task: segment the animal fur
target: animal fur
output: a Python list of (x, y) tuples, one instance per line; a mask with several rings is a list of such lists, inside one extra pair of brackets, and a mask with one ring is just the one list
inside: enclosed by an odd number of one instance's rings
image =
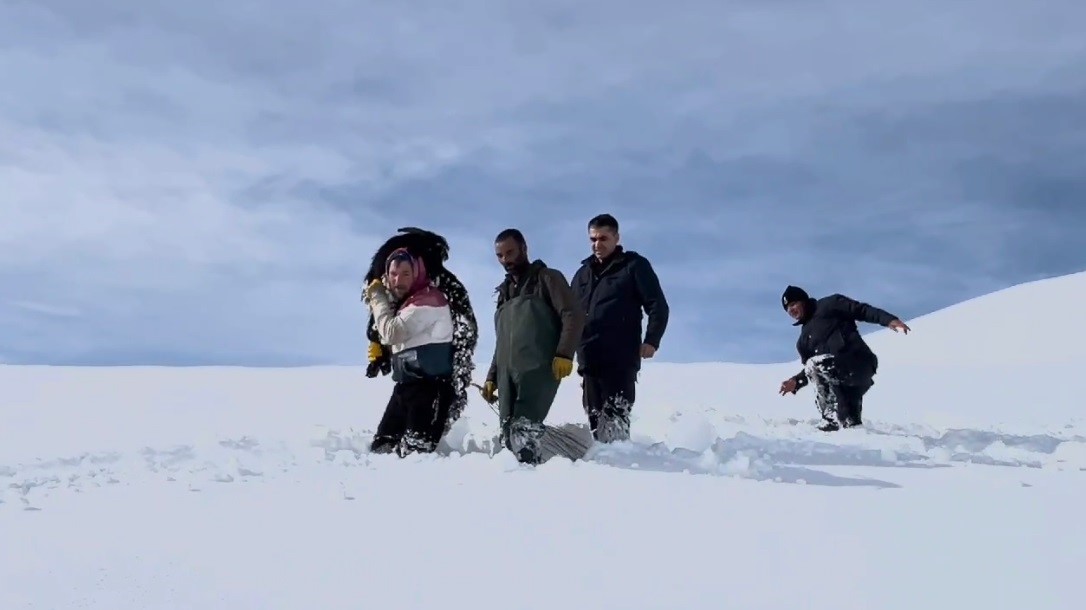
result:
[[(456, 397), (446, 422), (445, 433), (457, 421), (467, 404), (467, 389), (471, 385), (474, 368), (473, 356), (478, 342), (478, 330), (477, 321), (466, 289), (454, 273), (445, 267), (449, 250), (447, 240), (442, 236), (427, 230), (413, 227), (398, 228), (398, 233), (385, 242), (375, 253), (364, 279), (363, 288), (376, 279), (384, 276), (386, 259), (397, 248), (406, 248), (412, 255), (423, 259), (431, 282), (444, 293), (449, 303), (453, 321), (453, 339), (454, 365), (453, 384)], [(392, 371), (389, 356), (389, 346), (382, 344), (382, 356), (367, 366), (366, 377), (375, 377), (379, 374), (387, 375)], [(381, 340), (376, 330), (372, 312), (368, 320), (366, 335), (369, 340), (380, 344)]]

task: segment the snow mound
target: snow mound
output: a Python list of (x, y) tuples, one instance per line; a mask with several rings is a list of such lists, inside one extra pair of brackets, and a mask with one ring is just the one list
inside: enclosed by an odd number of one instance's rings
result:
[[(998, 366), (1022, 365), (1032, 368), (1049, 365), (1066, 365), (1081, 362), (1082, 347), (1086, 344), (1086, 324), (1079, 320), (1076, 304), (1086, 299), (1086, 272), (1024, 283), (959, 303), (907, 322), (913, 331), (907, 341), (898, 341), (892, 330), (882, 329), (866, 337), (873, 348), (881, 353), (883, 362), (889, 366), (909, 364), (928, 366)], [(892, 303), (885, 306), (893, 312)]]
[[(865, 407), (865, 427), (828, 434), (817, 431), (811, 392), (780, 398), (776, 387), (798, 365), (648, 364), (640, 378), (631, 441), (592, 448), (584, 462), (555, 459), (533, 469), (494, 446), (497, 417), (476, 395), (435, 456), (370, 455), (368, 443), (392, 387), (389, 378), (367, 379), (361, 366), (280, 369), (139, 367), (105, 368), (0, 366), (0, 530), (11, 560), (0, 562), (0, 608), (90, 608), (134, 610), (152, 607), (246, 608), (473, 607), (495, 598), (527, 610), (572, 606), (596, 608), (841, 608), (1002, 607), (1076, 608), (1085, 536), (1081, 527), (1082, 474), (1086, 471), (1086, 433), (1073, 353), (1082, 342), (1081, 330), (1060, 328), (1051, 313), (1083, 292), (1082, 274), (1002, 291), (910, 322), (916, 334), (872, 337), (884, 365)], [(563, 384), (548, 423), (584, 422), (576, 380)], [(835, 586), (826, 587), (826, 548), (848, 572)], [(992, 337), (993, 329), (1006, 328), (999, 345), (973, 346), (978, 337)], [(524, 588), (525, 574), (535, 575), (545, 586)]]

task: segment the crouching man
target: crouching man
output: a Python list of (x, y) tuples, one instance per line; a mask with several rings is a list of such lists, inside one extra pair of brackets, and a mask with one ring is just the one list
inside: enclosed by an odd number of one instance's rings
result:
[(800, 334), (796, 344), (804, 369), (781, 384), (780, 395), (793, 394), (810, 383), (815, 383), (816, 404), (823, 420), (819, 427), (823, 432), (862, 425), (862, 403), (864, 395), (873, 386), (879, 360), (861, 336), (856, 323), (860, 321), (892, 328), (895, 332), (909, 332), (910, 328), (894, 315), (883, 310), (839, 294), (813, 300), (801, 287), (788, 286), (782, 296), (782, 305), (794, 322), (793, 326), (800, 326)]
[(364, 299), (374, 316), (374, 324), (383, 344), (391, 348), (391, 373), (395, 386), (371, 445), (371, 451), (377, 453), (395, 453), (401, 457), (414, 453), (430, 453), (435, 450), (442, 436), (449, 409), (455, 397), (453, 382), (453, 323), (450, 308), (445, 295), (430, 283), (423, 260), (410, 255), (405, 248), (391, 253), (386, 262), (384, 278), (375, 280), (366, 287)]

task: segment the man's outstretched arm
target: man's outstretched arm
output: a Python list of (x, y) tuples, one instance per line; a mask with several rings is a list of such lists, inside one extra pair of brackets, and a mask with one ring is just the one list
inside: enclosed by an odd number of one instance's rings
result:
[(840, 294), (835, 294), (828, 297), (828, 302), (833, 310), (840, 312), (855, 320), (887, 327), (899, 325), (907, 331), (908, 327), (904, 325), (899, 317), (885, 310)]

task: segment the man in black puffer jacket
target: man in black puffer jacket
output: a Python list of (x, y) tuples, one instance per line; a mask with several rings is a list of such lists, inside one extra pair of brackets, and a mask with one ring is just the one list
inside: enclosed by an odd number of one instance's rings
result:
[(813, 300), (802, 288), (789, 285), (782, 295), (782, 306), (801, 328), (796, 346), (804, 367), (802, 371), (781, 383), (780, 394), (793, 394), (813, 381), (816, 391), (816, 404), (823, 419), (820, 429), (826, 431), (862, 425), (862, 398), (874, 383), (873, 379), (878, 367), (878, 359), (861, 336), (855, 323), (860, 321), (884, 326), (906, 334), (911, 330), (898, 317), (883, 310), (839, 294)]

